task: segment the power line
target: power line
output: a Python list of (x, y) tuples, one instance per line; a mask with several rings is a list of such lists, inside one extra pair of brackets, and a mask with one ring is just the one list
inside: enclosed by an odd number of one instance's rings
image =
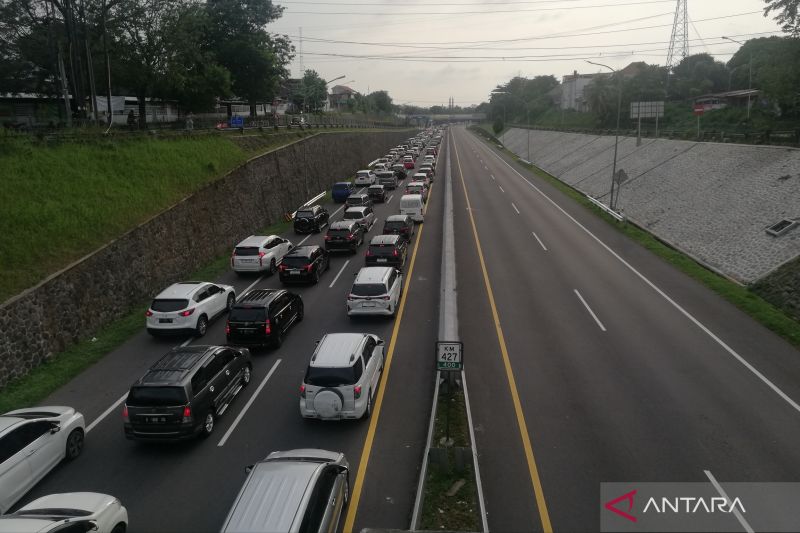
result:
[[(358, 7), (367, 6), (377, 6), (386, 7), (386, 3), (365, 2), (363, 3), (339, 2), (323, 2), (296, 0), (281, 0), (280, 5), (291, 4), (316, 5), (349, 6), (354, 6)], [(587, 1), (585, 0), (501, 0), (490, 3), (494, 5), (540, 4), (548, 4)], [(451, 3), (435, 2), (430, 3), (422, 2), (416, 3), (405, 3), (403, 7), (417, 7), (434, 6), (438, 7), (459, 6), (485, 6), (487, 2), (455, 2)]]

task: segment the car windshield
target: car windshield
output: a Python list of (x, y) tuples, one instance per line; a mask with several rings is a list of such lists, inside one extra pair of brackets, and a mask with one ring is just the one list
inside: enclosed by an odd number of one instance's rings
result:
[(187, 299), (154, 299), (151, 305), (151, 310), (159, 312), (172, 312), (184, 309), (188, 306), (189, 302)]
[(239, 246), (241, 247), (236, 247), (235, 251), (235, 255), (240, 256), (257, 256), (259, 252), (259, 247), (245, 247)]
[(298, 218), (313, 218), (314, 214), (313, 215), (313, 211), (308, 210), (310, 211), (297, 211), (296, 216)]
[(231, 322), (263, 322), (265, 319), (265, 309), (258, 307), (253, 308), (241, 307), (234, 307), (230, 311), (228, 319)]
[(332, 387), (344, 385), (352, 385), (356, 383), (358, 379), (354, 371), (354, 367), (335, 368), (315, 367), (309, 366), (304, 380), (306, 384), (321, 387)]
[(168, 386), (162, 387), (153, 386), (155, 387), (133, 387), (130, 391), (126, 401), (127, 406), (171, 406), (182, 405), (186, 403), (186, 397), (184, 389), (181, 387)]
[(352, 286), (351, 294), (358, 296), (378, 296), (386, 294), (386, 290), (385, 286), (381, 283), (359, 283)]
[(310, 259), (306, 257), (302, 257), (296, 256), (292, 257), (288, 256), (285, 256), (282, 262), (282, 264), (289, 268), (306, 266), (310, 261)]

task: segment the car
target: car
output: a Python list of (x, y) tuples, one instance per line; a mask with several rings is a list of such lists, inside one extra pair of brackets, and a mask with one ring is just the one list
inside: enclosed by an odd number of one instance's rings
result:
[(370, 197), (368, 193), (354, 193), (349, 196), (345, 203), (346, 209), (352, 207), (368, 206), (371, 207), (373, 206), (373, 201)]
[(362, 206), (360, 207), (354, 207), (346, 209), (343, 216), (343, 220), (353, 220), (357, 222), (366, 229), (364, 231), (369, 231), (372, 227), (375, 221), (375, 215), (371, 207), (367, 206)]
[(281, 289), (251, 289), (241, 296), (231, 309), (226, 326), (227, 345), (267, 347), (279, 348), (283, 343), (285, 336), (293, 325), (304, 320), (304, 305), (301, 297), (294, 293)]
[(86, 430), (84, 416), (71, 407), (61, 406), (42, 406), (16, 410), (0, 415), (0, 514), (7, 513), (14, 504), (63, 460), (70, 461), (78, 457), (83, 449)]
[(318, 283), (322, 273), (330, 268), (329, 254), (323, 247), (316, 245), (306, 245), (297, 247), (284, 257), (283, 261), (279, 268), (279, 276), (282, 283), (298, 282), (303, 281), (310, 281), (314, 283)]
[(384, 364), (384, 341), (375, 335), (367, 333), (327, 333), (318, 343), (312, 355), (300, 388), (300, 413), (302, 417), (326, 420), (334, 420), (368, 418), (372, 413), (373, 398), (378, 388)]
[(404, 156), (403, 159), (403, 164), (405, 169), (414, 169), (415, 165), (414, 159), (413, 156)]
[(412, 182), (420, 182), (425, 184), (429, 189), (431, 181), (428, 174), (424, 172), (418, 171), (412, 177)]
[(353, 193), (355, 189), (353, 184), (348, 181), (344, 181), (335, 183), (332, 188), (332, 198), (335, 203), (341, 203), (345, 202), (347, 198)]
[(75, 492), (43, 496), (27, 504), (15, 512), (0, 517), (0, 533), (83, 533), (89, 531), (100, 533), (124, 533), (128, 527), (128, 515), (126, 509), (117, 498), (105, 494), (90, 492)]
[(376, 184), (371, 186), (366, 190), (370, 198), (376, 203), (386, 203), (387, 194), (384, 185), (380, 184)]
[(284, 255), (293, 248), (293, 244), (288, 240), (276, 235), (261, 236), (251, 235), (235, 246), (231, 258), (231, 266), (237, 274), (256, 272), (262, 272), (275, 273)]
[(145, 314), (147, 331), (154, 336), (182, 334), (192, 334), (199, 337), (205, 335), (210, 321), (228, 311), (235, 301), (236, 295), (234, 287), (227, 285), (198, 281), (187, 281), (174, 284), (158, 294), (151, 303)]
[(409, 242), (414, 232), (414, 220), (408, 215), (401, 214), (399, 215), (390, 215), (385, 220), (382, 232), (385, 235), (393, 234), (397, 235)]
[(396, 164), (392, 165), (391, 169), (395, 174), (398, 180), (404, 180), (407, 176), (407, 171), (405, 167), (401, 162)]
[(401, 197), (400, 204), (400, 214), (409, 216), (414, 222), (424, 222), (424, 202), (421, 194), (406, 194)]
[(354, 182), (356, 186), (365, 186), (371, 185), (375, 183), (375, 174), (370, 170), (361, 170), (356, 173), (355, 181)]
[(408, 248), (408, 240), (396, 234), (383, 234), (372, 237), (365, 255), (365, 263), (367, 266), (380, 265), (392, 265), (399, 269), (404, 265), (406, 259)]
[(425, 183), (420, 181), (413, 181), (406, 185), (406, 195), (419, 194), (422, 198), (423, 202), (427, 202), (428, 193), (428, 189)]
[(183, 440), (201, 436), (207, 437), (213, 432), (217, 418), (223, 415), (239, 392), (250, 383), (252, 371), (251, 355), (248, 349), (228, 346), (211, 346), (189, 345), (175, 347), (155, 362), (131, 387), (125, 400), (122, 413), (124, 434), (127, 439), (146, 441)]
[(422, 173), (426, 173), (431, 181), (433, 181), (435, 176), (435, 170), (433, 166), (432, 166), (428, 163), (423, 163), (420, 167), (418, 171), (418, 172)]
[(376, 173), (377, 181), (376, 183), (382, 185), (385, 189), (390, 190), (396, 189), (398, 180), (397, 174), (393, 171), (385, 171)]
[(296, 211), (293, 222), (294, 231), (299, 234), (304, 233), (319, 233), (322, 227), (326, 226), (329, 222), (329, 213), (327, 209), (320, 205), (313, 205), (300, 208)]
[(430, 164), (435, 170), (436, 164), (436, 157), (433, 155), (425, 155), (423, 159), (423, 164)]
[(386, 163), (375, 163), (377, 164), (373, 165), (371, 169), (373, 173), (376, 173), (380, 171), (384, 171), (388, 169), (388, 164)]
[(271, 453), (264, 459), (246, 468), (247, 477), (223, 523), (222, 533), (260, 532), (279, 533), (301, 532), (314, 533), (338, 531), (341, 518), (349, 502), (349, 465), (343, 453), (315, 449), (299, 449)]
[(331, 223), (325, 238), (325, 250), (330, 251), (345, 250), (355, 254), (356, 250), (364, 241), (366, 230), (361, 224), (354, 220), (343, 220)]
[(385, 266), (370, 266), (361, 268), (357, 275), (348, 295), (346, 304), (348, 316), (371, 315), (381, 315), (393, 317), (396, 313), (398, 308), (403, 285), (403, 277), (401, 272), (396, 268)]

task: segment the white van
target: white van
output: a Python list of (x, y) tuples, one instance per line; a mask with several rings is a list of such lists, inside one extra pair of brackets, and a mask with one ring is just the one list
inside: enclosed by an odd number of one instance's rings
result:
[(406, 194), (401, 197), (400, 204), (400, 214), (409, 216), (416, 222), (424, 222), (423, 209), (423, 202), (422, 195), (418, 194)]

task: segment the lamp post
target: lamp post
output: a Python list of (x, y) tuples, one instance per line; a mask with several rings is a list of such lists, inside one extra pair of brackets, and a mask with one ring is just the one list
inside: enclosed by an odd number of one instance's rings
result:
[[(752, 89), (752, 61), (753, 55), (751, 50), (748, 63), (749, 67), (749, 73), (748, 90), (751, 91)], [(747, 116), (749, 122), (751, 111), (751, 95), (752, 94), (748, 93)], [(730, 37), (722, 36), (722, 39), (728, 40), (744, 46), (745, 43), (731, 38)], [(729, 90), (730, 88), (730, 73), (729, 75)]]
[(618, 143), (620, 122), (621, 110), (621, 97), (622, 81), (618, 71), (607, 65), (593, 62), (587, 60), (588, 63), (606, 68), (612, 71), (618, 78), (617, 113), (615, 137), (614, 154), (611, 181), (611, 186), (609, 204), (609, 208), (613, 211), (615, 206), (614, 197), (615, 180), (618, 150)]
[[(506, 122), (506, 106), (505, 99), (501, 99), (501, 103), (503, 107), (503, 132), (501, 135), (501, 142), (504, 146), (504, 137)], [(500, 90), (494, 90), (490, 92), (493, 95), (506, 95), (510, 94), (509, 92)]]

